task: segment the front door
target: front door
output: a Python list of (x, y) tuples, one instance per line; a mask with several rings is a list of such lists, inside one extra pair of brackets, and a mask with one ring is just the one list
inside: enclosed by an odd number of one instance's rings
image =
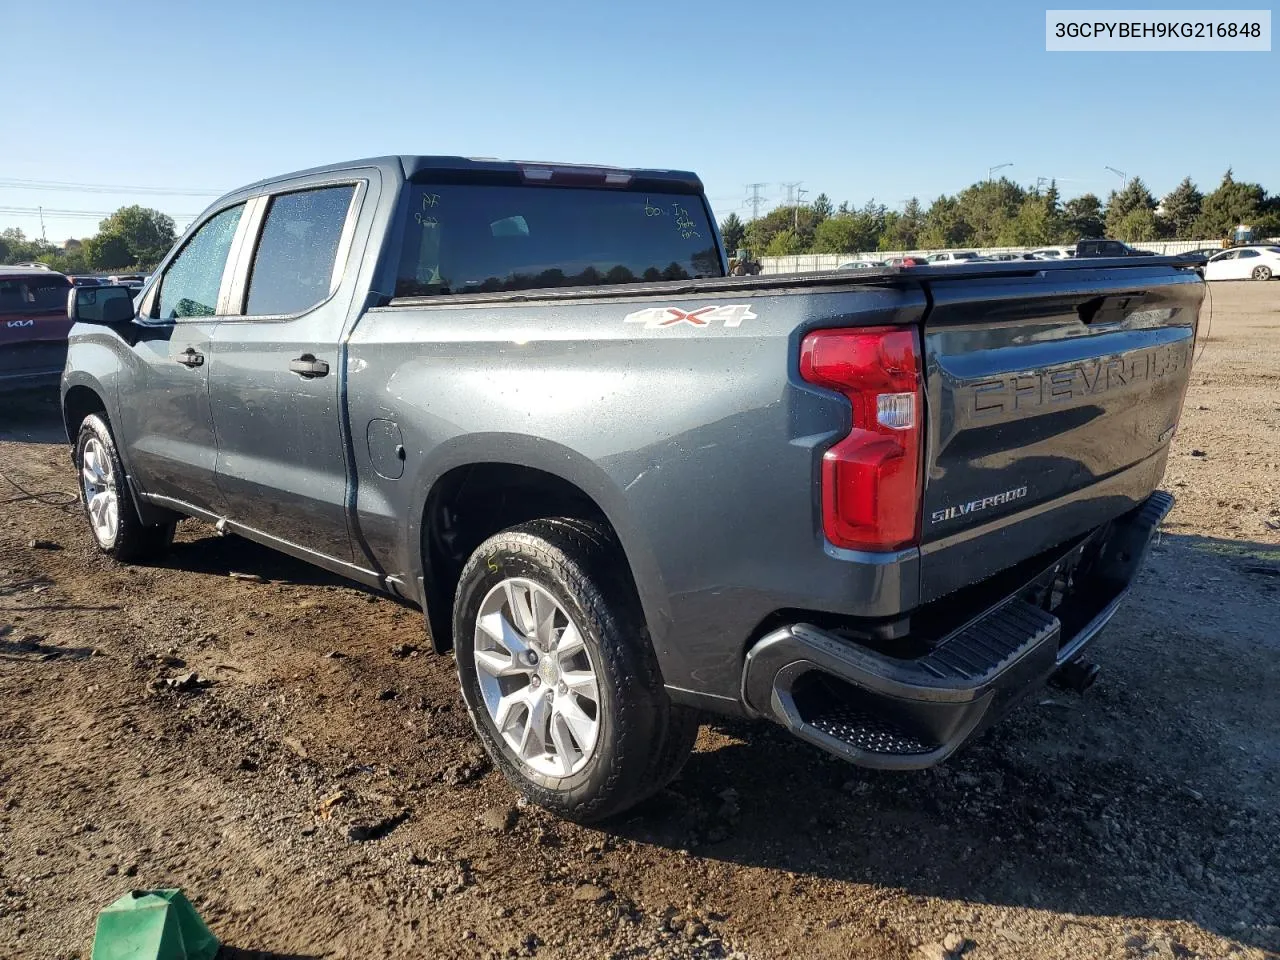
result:
[(242, 203), (216, 213), (196, 231), (168, 266), (144, 300), (140, 322), (132, 332), (131, 350), (123, 358), (132, 368), (122, 372), (122, 382), (129, 385), (128, 396), (121, 396), (121, 435), (127, 443), (131, 474), (141, 492), (151, 498), (178, 501), (218, 515), (223, 498), (215, 480), (216, 446), (208, 395), (212, 336), (226, 309), (229, 254), (237, 237), (245, 207)]
[(266, 204), (258, 240), (242, 289), (243, 315), (226, 320), (214, 331), (215, 364), (209, 384), (218, 448), (217, 479), (230, 521), (329, 557), (350, 562), (353, 555), (347, 520), (348, 475), (340, 392), (341, 378), (339, 346), (355, 283), (343, 283), (359, 197), (356, 184), (326, 183), (274, 195)]

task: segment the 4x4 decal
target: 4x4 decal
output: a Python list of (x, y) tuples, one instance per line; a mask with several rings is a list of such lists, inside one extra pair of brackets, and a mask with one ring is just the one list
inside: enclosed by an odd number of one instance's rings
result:
[(746, 303), (732, 305), (715, 305), (687, 311), (674, 307), (662, 307), (646, 308), (627, 314), (624, 318), (625, 323), (643, 323), (646, 329), (662, 328), (686, 324), (696, 327), (705, 327), (718, 320), (722, 320), (725, 327), (733, 328), (740, 326), (744, 319), (754, 319), (758, 317)]

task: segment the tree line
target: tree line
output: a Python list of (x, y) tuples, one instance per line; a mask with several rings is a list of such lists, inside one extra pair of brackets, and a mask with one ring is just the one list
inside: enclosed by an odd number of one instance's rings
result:
[(62, 273), (79, 274), (110, 271), (134, 273), (151, 271), (159, 262), (176, 240), (175, 224), (171, 217), (154, 209), (133, 205), (120, 208), (100, 223), (97, 234), (83, 240), (68, 240), (62, 248), (37, 238), (27, 238), (22, 230), (15, 228), (0, 230), (0, 263), (41, 262)]
[[(1236, 180), (1229, 168), (1216, 189), (1204, 195), (1189, 176), (1158, 201), (1138, 176), (1103, 201), (1090, 192), (1063, 202), (1054, 180), (1044, 189), (1026, 188), (1006, 178), (975, 183), (956, 194), (939, 196), (926, 210), (914, 196), (899, 213), (871, 199), (859, 208), (843, 202), (837, 208), (824, 192), (809, 206), (780, 206), (758, 219), (744, 222), (732, 212), (719, 224), (727, 248), (732, 252), (745, 245), (754, 256), (972, 247), (1032, 247), (1106, 237), (1137, 243), (1163, 239), (1227, 240), (1238, 224), (1252, 225), (1257, 236), (1280, 235), (1280, 195), (1268, 195), (1260, 184)], [(0, 263), (38, 261), (64, 273), (145, 272), (155, 268), (177, 236), (173, 218), (156, 210), (134, 205), (121, 208), (99, 223), (98, 233), (84, 240), (70, 240), (61, 248), (12, 228), (0, 230)]]
[(843, 202), (836, 208), (824, 192), (809, 206), (780, 206), (764, 216), (745, 222), (732, 212), (720, 223), (722, 236), (730, 253), (744, 246), (755, 256), (783, 256), (804, 253), (842, 254), (883, 250), (941, 249), (964, 247), (1033, 247), (1107, 237), (1137, 243), (1166, 239), (1228, 240), (1237, 224), (1251, 225), (1258, 237), (1280, 235), (1280, 195), (1268, 195), (1260, 184), (1237, 181), (1229, 168), (1217, 188), (1204, 195), (1189, 176), (1159, 201), (1138, 176), (1103, 201), (1090, 192), (1063, 202), (1055, 181), (1050, 181), (1046, 189), (1026, 188), (1005, 178), (975, 183), (956, 194), (939, 196), (926, 210), (914, 196), (899, 213), (872, 199), (859, 208)]

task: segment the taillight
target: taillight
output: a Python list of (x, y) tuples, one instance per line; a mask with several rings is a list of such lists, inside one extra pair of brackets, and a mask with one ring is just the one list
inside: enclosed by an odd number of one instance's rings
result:
[(852, 404), (852, 431), (824, 453), (822, 475), (823, 528), (829, 542), (839, 547), (868, 550), (896, 550), (917, 541), (922, 492), (923, 396), (918, 333), (913, 328), (880, 327), (818, 330), (805, 337), (800, 350), (800, 374), (807, 382), (841, 392)]

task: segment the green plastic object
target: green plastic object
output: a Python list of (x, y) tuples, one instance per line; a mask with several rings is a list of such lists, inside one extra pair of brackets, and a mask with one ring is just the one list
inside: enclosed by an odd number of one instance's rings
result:
[(179, 888), (150, 891), (140, 890), (129, 892), (105, 908), (98, 916), (92, 951), (92, 960), (214, 960), (221, 945)]

